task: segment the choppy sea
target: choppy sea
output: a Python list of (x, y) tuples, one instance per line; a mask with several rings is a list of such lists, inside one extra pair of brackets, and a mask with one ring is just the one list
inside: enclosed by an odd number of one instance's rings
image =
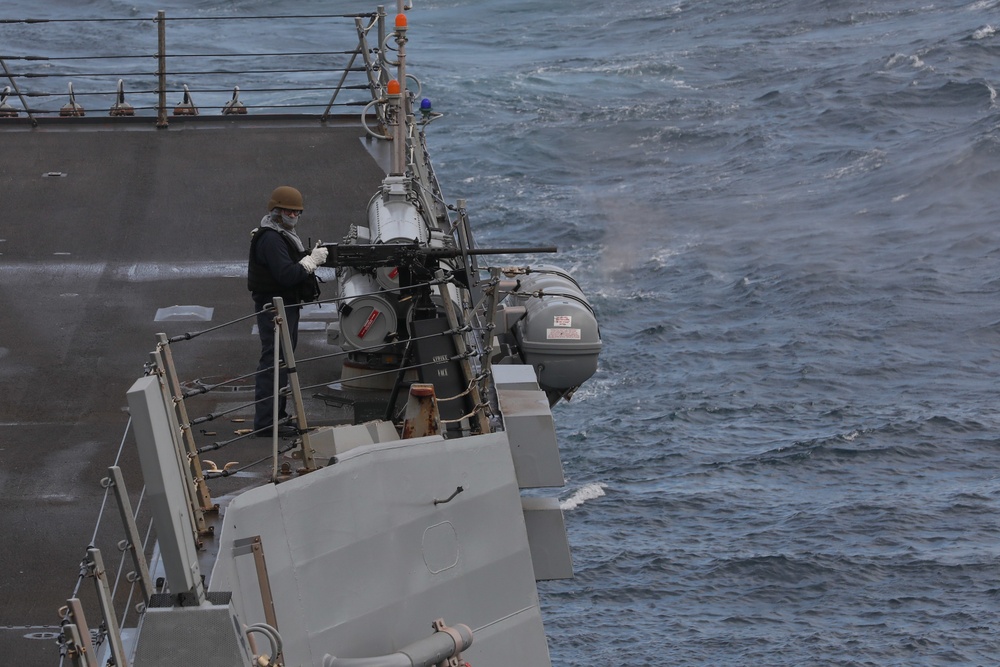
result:
[[(561, 495), (575, 560), (576, 579), (540, 585), (553, 662), (559, 667), (618, 665), (993, 665), (1000, 661), (1000, 207), (999, 0), (575, 0), (413, 0), (408, 62), (443, 118), (431, 125), (429, 140), (448, 198), (466, 197), (480, 244), (557, 244), (556, 262), (573, 270), (600, 316), (603, 344), (598, 374), (556, 413), (568, 485)], [(57, 17), (184, 13), (306, 13), (316, 10), (368, 10), (364, 3), (299, 0), (7, 1), (4, 14)]]

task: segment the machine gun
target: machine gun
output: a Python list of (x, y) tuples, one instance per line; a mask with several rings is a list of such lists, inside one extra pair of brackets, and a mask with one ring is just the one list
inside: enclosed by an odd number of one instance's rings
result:
[(499, 248), (475, 248), (465, 249), (450, 247), (432, 247), (414, 243), (356, 244), (324, 243), (320, 245), (328, 250), (329, 256), (326, 265), (336, 267), (349, 267), (363, 271), (370, 271), (380, 267), (397, 267), (416, 273), (429, 272), (428, 263), (438, 260), (463, 257), (467, 266), (469, 257), (487, 255), (542, 253), (555, 253), (558, 249), (554, 246)]
[(398, 284), (400, 288), (405, 288), (417, 281), (428, 280), (437, 268), (436, 262), (440, 260), (463, 258), (463, 269), (454, 273), (455, 277), (467, 290), (473, 285), (472, 272), (476, 269), (473, 258), (477, 256), (490, 255), (540, 253), (555, 253), (558, 249), (554, 246), (499, 248), (480, 248), (432, 247), (414, 243), (349, 244), (325, 243), (320, 245), (328, 250), (329, 254), (326, 265), (333, 267), (348, 267), (363, 272), (371, 272), (381, 268), (393, 267), (394, 271), (398, 271)]

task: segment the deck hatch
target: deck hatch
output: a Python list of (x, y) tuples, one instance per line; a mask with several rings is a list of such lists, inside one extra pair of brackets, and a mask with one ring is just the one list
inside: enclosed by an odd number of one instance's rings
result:
[(212, 320), (215, 308), (195, 305), (176, 305), (164, 308), (159, 308), (154, 319), (155, 322), (185, 321), (208, 322)]

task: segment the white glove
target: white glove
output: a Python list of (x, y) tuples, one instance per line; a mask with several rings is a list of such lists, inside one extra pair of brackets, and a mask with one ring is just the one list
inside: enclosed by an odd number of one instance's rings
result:
[(323, 264), (326, 260), (328, 256), (328, 250), (317, 243), (317, 246), (312, 250), (310, 254), (302, 258), (299, 263), (311, 274), (315, 271), (317, 267)]
[(310, 256), (317, 266), (323, 265), (328, 257), (328, 250), (320, 245), (323, 242), (317, 242), (316, 247), (311, 252)]
[(311, 255), (306, 255), (308, 256), (303, 257), (299, 262), (308, 273), (312, 274), (316, 270), (317, 266), (316, 262)]

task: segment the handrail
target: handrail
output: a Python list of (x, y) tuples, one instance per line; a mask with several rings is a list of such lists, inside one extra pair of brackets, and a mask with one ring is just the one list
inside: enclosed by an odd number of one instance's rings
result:
[[(0, 19), (0, 43), (7, 43), (3, 28), (16, 25), (22, 30), (54, 23), (87, 25), (105, 22), (128, 22), (155, 25), (156, 49), (144, 53), (140, 44), (131, 46), (128, 51), (109, 54), (85, 54), (72, 51), (60, 54), (0, 53), (1, 78), (9, 81), (21, 104), (16, 110), (37, 125), (39, 119), (61, 115), (62, 105), (46, 105), (44, 101), (65, 97), (66, 83), (75, 83), (76, 95), (92, 100), (79, 115), (108, 115), (118, 92), (116, 82), (123, 79), (130, 104), (140, 118), (154, 112), (158, 127), (167, 127), (173, 114), (169, 98), (184, 93), (183, 85), (198, 96), (199, 107), (222, 114), (234, 83), (249, 100), (242, 100), (246, 111), (269, 114), (314, 109), (322, 121), (327, 120), (334, 106), (340, 114), (362, 115), (368, 102), (378, 98), (381, 73), (377, 54), (371, 54), (366, 35), (384, 22), (384, 16), (374, 12), (288, 15), (168, 17), (161, 11), (153, 18)], [(274, 50), (267, 48), (231, 52), (209, 49), (167, 50), (168, 27), (191, 22), (312, 22), (331, 19), (346, 31), (357, 32), (355, 48), (323, 50)], [(368, 91), (366, 96), (343, 99), (343, 93)], [(299, 80), (295, 86), (283, 85), (289, 76)], [(281, 77), (282, 85), (269, 85), (268, 79)], [(76, 63), (93, 65), (81, 71)], [(197, 66), (210, 60), (211, 67)], [(95, 100), (107, 97), (107, 105)], [(317, 68), (316, 60), (325, 63)]]
[[(311, 14), (238, 16), (172, 17), (168, 20), (175, 22), (212, 21), (216, 20), (223, 21), (298, 19), (363, 18), (373, 18), (378, 15), (374, 12), (364, 12), (353, 14)], [(19, 19), (0, 19), (0, 24), (81, 23), (128, 22), (139, 22), (149, 20), (141, 18), (105, 17), (106, 18), (76, 18), (54, 19), (27, 18)]]
[[(4, 59), (0, 57), (0, 65), (2, 65), (5, 75), (10, 81), (16, 93), (21, 100), (23, 106), (28, 109), (27, 103), (17, 83), (13, 74), (9, 70)], [(37, 121), (33, 117), (30, 110), (28, 110), (29, 120), (30, 118), (33, 125), (37, 125)]]

